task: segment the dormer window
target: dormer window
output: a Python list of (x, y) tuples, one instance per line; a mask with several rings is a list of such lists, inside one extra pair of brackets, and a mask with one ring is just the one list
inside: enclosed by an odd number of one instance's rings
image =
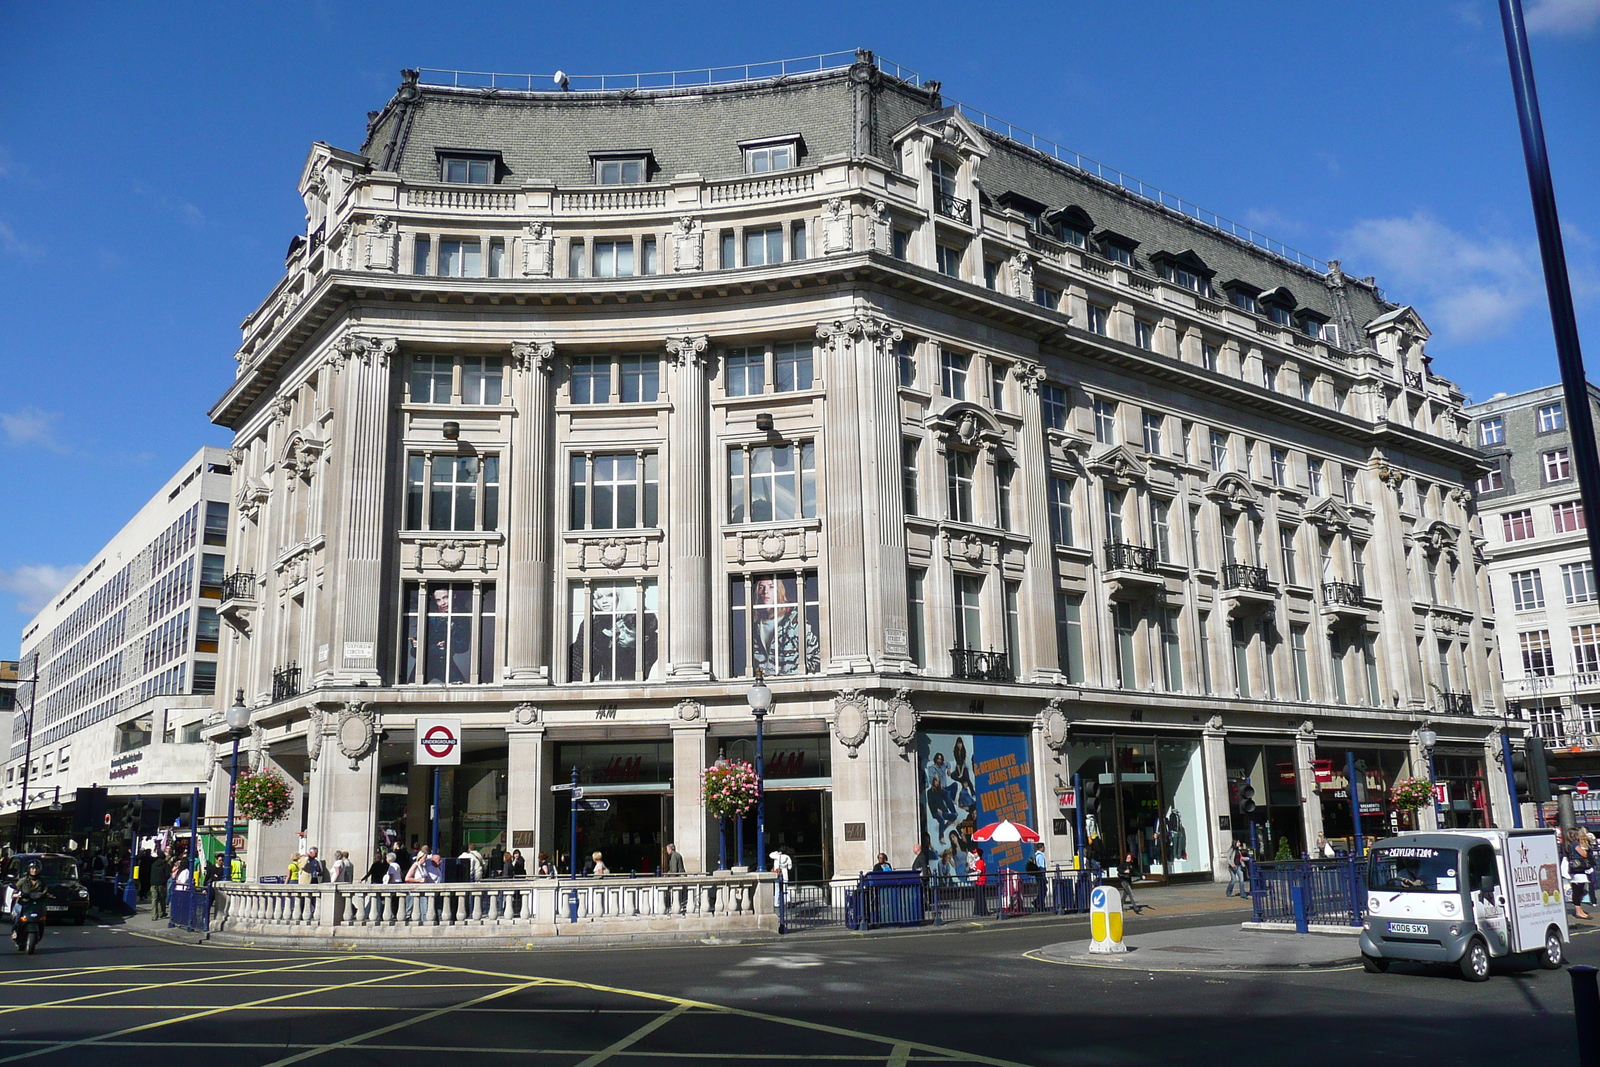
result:
[(1223, 288), (1227, 295), (1230, 304), (1244, 311), (1254, 314), (1260, 314), (1259, 296), (1260, 290), (1256, 287), (1235, 279), (1223, 284)]
[(995, 198), (1000, 206), (1018, 213), (1026, 219), (1030, 231), (1040, 233), (1048, 233), (1049, 229), (1045, 221), (1049, 206), (1013, 191), (1006, 191)]
[(453, 184), (496, 184), (499, 159), (497, 153), (441, 150), (439, 154), (440, 181)]
[(1211, 278), (1213, 273), (1194, 251), (1187, 250), (1176, 255), (1162, 251), (1151, 255), (1150, 260), (1164, 279), (1175, 285), (1205, 296), (1211, 295)]
[(1321, 340), (1325, 337), (1324, 328), (1326, 324), (1326, 320), (1320, 316), (1307, 312), (1301, 312), (1298, 317), (1299, 327), (1302, 333), (1309, 338)]
[(800, 139), (798, 134), (791, 134), (780, 137), (755, 139), (738, 142), (743, 152), (745, 173), (758, 174), (793, 168), (798, 165), (799, 145)]
[(1075, 205), (1071, 205), (1052, 213), (1048, 218), (1053, 231), (1058, 238), (1064, 242), (1086, 250), (1089, 245), (1089, 236), (1094, 230), (1094, 222), (1085, 211)]
[(647, 151), (617, 151), (613, 152), (594, 152), (590, 154), (595, 168), (595, 183), (603, 185), (638, 184), (648, 181), (652, 155)]
[(1108, 260), (1122, 264), (1130, 268), (1135, 266), (1134, 252), (1138, 246), (1138, 242), (1108, 230), (1101, 230), (1096, 236), (1100, 254)]
[(1275, 324), (1293, 329), (1295, 325), (1295, 312), (1297, 303), (1293, 294), (1285, 288), (1279, 287), (1261, 295), (1258, 299), (1258, 304), (1262, 312)]

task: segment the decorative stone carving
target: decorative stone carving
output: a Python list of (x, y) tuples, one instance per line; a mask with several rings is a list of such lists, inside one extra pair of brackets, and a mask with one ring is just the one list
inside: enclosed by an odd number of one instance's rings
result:
[(1305, 512), (1306, 521), (1327, 533), (1347, 533), (1354, 523), (1351, 515), (1341, 503), (1331, 498), (1325, 498)]
[(849, 204), (841, 198), (835, 197), (828, 200), (822, 217), (823, 255), (833, 255), (847, 253), (853, 250), (852, 213)]
[(1086, 466), (1089, 471), (1098, 476), (1105, 485), (1111, 488), (1128, 488), (1148, 480), (1148, 468), (1133, 452), (1123, 445), (1115, 445), (1087, 461)]
[(253, 520), (257, 518), (261, 505), (270, 499), (270, 488), (246, 478), (237, 498), (237, 506), (239, 514), (245, 518)]
[(265, 763), (265, 751), (264, 728), (260, 723), (252, 722), (250, 728), (251, 739), (248, 751), (248, 763), (253, 772), (261, 770)]
[(1392, 490), (1399, 492), (1404, 484), (1405, 478), (1404, 472), (1388, 462), (1382, 451), (1377, 451), (1374, 455), (1372, 467), (1380, 482)]
[(325, 716), (323, 711), (315, 706), (311, 711), (307, 723), (306, 744), (308, 760), (315, 765), (322, 751), (324, 736)]
[(365, 241), (365, 266), (367, 270), (392, 272), (397, 270), (399, 233), (392, 218), (384, 215), (376, 215), (363, 233)]
[(1260, 502), (1257, 493), (1242, 476), (1232, 473), (1225, 473), (1218, 476), (1215, 482), (1204, 490), (1204, 494), (1211, 499), (1226, 513), (1236, 514), (1242, 511), (1252, 511), (1258, 509)]
[(238, 469), (242, 468), (245, 462), (247, 455), (247, 450), (242, 446), (236, 444), (228, 449), (230, 460), (230, 464), (233, 468)]
[(703, 229), (701, 221), (691, 216), (682, 216), (674, 223), (671, 232), (673, 239), (673, 267), (675, 272), (690, 272), (704, 270), (704, 252)]
[(903, 749), (908, 749), (915, 743), (918, 724), (920, 717), (911, 700), (911, 690), (907, 688), (899, 688), (885, 704), (886, 719), (889, 734), (892, 740)]
[(511, 719), (515, 725), (530, 726), (539, 723), (541, 718), (541, 711), (538, 706), (530, 702), (526, 702), (516, 705), (511, 712)]
[(1213, 714), (1207, 720), (1204, 727), (1205, 732), (1216, 734), (1225, 732), (1222, 715), (1218, 714)]
[(340, 713), (336, 732), (341, 753), (349, 760), (351, 770), (359, 769), (360, 761), (375, 750), (377, 742), (376, 717), (376, 705), (368, 702), (352, 702), (346, 704)]
[(523, 263), (522, 272), (524, 277), (552, 277), (554, 261), (554, 239), (549, 224), (542, 222), (533, 222), (528, 225), (522, 240), (523, 248)]
[(446, 540), (437, 543), (439, 566), (447, 570), (456, 571), (460, 569), (464, 563), (466, 558), (465, 546), (459, 540)]
[(1031, 361), (1019, 361), (1012, 364), (1010, 369), (1012, 377), (1017, 381), (1024, 392), (1031, 396), (1037, 394), (1046, 377), (1046, 372), (1041, 364)]
[(312, 551), (310, 545), (301, 545), (280, 560), (275, 566), (275, 570), (280, 576), (282, 589), (287, 590), (306, 582), (309, 576)]
[(709, 357), (704, 355), (708, 347), (709, 339), (707, 335), (693, 335), (667, 339), (665, 347), (671, 361), (680, 366), (699, 366), (709, 361)]
[(870, 240), (869, 242), (871, 250), (887, 255), (893, 255), (892, 228), (885, 202), (875, 199), (868, 207)]
[(607, 538), (600, 543), (599, 559), (601, 564), (607, 568), (615, 570), (620, 567), (626, 562), (628, 555), (627, 549), (629, 544), (634, 543), (640, 539)]
[(876, 345), (884, 358), (892, 357), (897, 343), (904, 338), (904, 331), (898, 326), (873, 314), (870, 309), (861, 309), (854, 317), (821, 324), (817, 328), (817, 336), (823, 343), (836, 349), (857, 339), (868, 341)]
[(866, 740), (870, 722), (867, 697), (858, 689), (848, 688), (839, 691), (834, 700), (833, 731), (838, 740), (849, 749), (849, 758), (857, 758), (859, 746)]
[(1314, 723), (1310, 718), (1303, 721), (1296, 731), (1296, 737), (1298, 741), (1314, 742), (1316, 738), (1316, 731)]
[(398, 351), (398, 340), (392, 337), (382, 338), (351, 332), (342, 337), (328, 357), (330, 365), (341, 368), (350, 360), (358, 360), (367, 365), (377, 364), (381, 366)]
[(514, 342), (511, 347), (513, 362), (517, 369), (522, 371), (533, 370), (547, 373), (553, 369), (555, 353), (553, 343), (546, 341), (529, 341), (525, 342)]
[(704, 718), (704, 705), (695, 700), (687, 698), (675, 705), (676, 718), (683, 722), (698, 722)]
[(1009, 260), (1009, 270), (1011, 295), (1020, 299), (1032, 301), (1034, 297), (1034, 257), (1028, 253), (1018, 251)]
[(1436, 558), (1443, 554), (1448, 561), (1453, 564), (1459, 561), (1458, 540), (1457, 532), (1447, 524), (1437, 520), (1425, 529), (1414, 534), (1413, 541), (1428, 556)]
[(1070, 719), (1064, 708), (1065, 699), (1060, 696), (1049, 699), (1041, 716), (1041, 732), (1048, 747), (1058, 753), (1063, 752), (1067, 744), (1070, 727)]
[(279, 423), (287, 422), (293, 409), (293, 397), (289, 395), (280, 395), (274, 399), (272, 408), (274, 420)]

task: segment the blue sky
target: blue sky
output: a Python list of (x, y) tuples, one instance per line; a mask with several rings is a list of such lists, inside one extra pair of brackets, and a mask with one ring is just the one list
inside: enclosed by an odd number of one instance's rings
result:
[[(279, 279), (287, 240), (304, 226), (294, 184), (313, 140), (358, 149), (367, 112), (386, 102), (404, 65), (511, 72), (604, 73), (682, 69), (799, 56), (863, 46), (943, 83), (947, 97), (983, 109), (1318, 257), (1342, 259), (1349, 274), (1376, 274), (1390, 299), (1416, 305), (1434, 332), (1435, 368), (1479, 398), (1556, 381), (1557, 375), (1498, 16), (1494, 0), (1314, 3), (1012, 3), (993, 8), (935, 3), (479, 5), (318, 3), (225, 5), (162, 3), (0, 4), (0, 457), (10, 483), (0, 515), (0, 657), (15, 657), (20, 626), (202, 443), (229, 443), (204, 413), (231, 380), (238, 325)], [(1600, 0), (1525, 0), (1570, 263), (1591, 363), (1600, 359), (1600, 108)]]

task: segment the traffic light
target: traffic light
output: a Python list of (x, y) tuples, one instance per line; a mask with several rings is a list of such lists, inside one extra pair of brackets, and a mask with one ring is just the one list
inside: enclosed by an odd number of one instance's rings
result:
[(1257, 805), (1254, 799), (1255, 790), (1251, 780), (1247, 778), (1242, 780), (1238, 795), (1239, 799), (1238, 807), (1241, 814), (1249, 815), (1256, 810)]
[(1097, 776), (1081, 780), (1081, 794), (1079, 800), (1083, 816), (1094, 816), (1098, 813), (1100, 801), (1100, 783)]
[[(1549, 780), (1547, 753), (1542, 738), (1528, 737), (1524, 749), (1526, 768), (1527, 801), (1533, 803), (1543, 803), (1552, 799), (1552, 792)], [(1513, 768), (1516, 764), (1514, 752)]]

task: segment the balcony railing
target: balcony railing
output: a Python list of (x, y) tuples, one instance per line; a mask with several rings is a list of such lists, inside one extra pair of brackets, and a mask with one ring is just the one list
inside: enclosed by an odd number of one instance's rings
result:
[(272, 698), (274, 702), (294, 697), (300, 693), (300, 685), (301, 669), (295, 663), (288, 666), (276, 669), (272, 673)]
[(1236, 589), (1266, 593), (1277, 592), (1269, 580), (1266, 568), (1234, 563), (1225, 565), (1222, 571), (1224, 589)]
[(1456, 715), (1473, 715), (1473, 701), (1470, 693), (1440, 690), (1440, 709), (1442, 713)]
[(1364, 589), (1362, 585), (1354, 583), (1334, 581), (1322, 583), (1324, 603), (1361, 607), (1364, 601)]
[(221, 600), (226, 601), (241, 599), (253, 599), (256, 587), (256, 577), (253, 573), (239, 571), (225, 577), (222, 583)]
[(1106, 564), (1107, 570), (1129, 570), (1152, 574), (1156, 573), (1160, 561), (1157, 551), (1153, 548), (1127, 543), (1113, 542), (1105, 545)]
[(1422, 372), (1405, 371), (1404, 373), (1406, 386), (1413, 389), (1420, 391), (1424, 389), (1424, 376)]
[(1009, 682), (1014, 680), (1013, 669), (1007, 653), (956, 647), (951, 649), (953, 677), (967, 680)]
[(963, 223), (970, 223), (971, 215), (971, 205), (970, 201), (951, 194), (935, 191), (934, 196), (935, 209), (938, 214), (954, 219)]

